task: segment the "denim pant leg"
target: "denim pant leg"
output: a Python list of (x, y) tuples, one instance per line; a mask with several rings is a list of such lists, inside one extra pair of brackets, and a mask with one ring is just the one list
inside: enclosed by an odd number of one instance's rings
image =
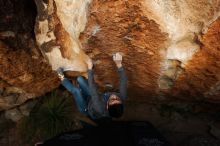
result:
[(77, 105), (78, 110), (82, 113), (86, 114), (87, 116), (87, 103), (84, 98), (83, 98), (79, 88), (73, 86), (73, 85), (69, 80), (65, 78), (62, 82), (62, 85), (73, 95)]
[(83, 98), (88, 102), (89, 99), (87, 99), (91, 96), (90, 95), (89, 89), (88, 82), (84, 77), (80, 76), (77, 78), (77, 82), (79, 83), (79, 86), (82, 91)]

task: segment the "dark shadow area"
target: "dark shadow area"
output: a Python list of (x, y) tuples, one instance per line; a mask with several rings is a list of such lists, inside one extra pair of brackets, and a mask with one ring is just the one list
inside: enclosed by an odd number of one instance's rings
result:
[(45, 143), (38, 146), (41, 146), (75, 146), (113, 146), (117, 145), (126, 146), (170, 146), (170, 145), (167, 141), (157, 130), (153, 125), (148, 122), (129, 122), (115, 121), (113, 122), (95, 127), (87, 128), (73, 132), (64, 133), (51, 139), (44, 142)]
[(37, 9), (34, 0), (10, 0), (4, 1), (6, 0), (0, 0), (0, 31), (11, 30), (11, 31), (20, 32), (32, 32), (34, 35), (34, 29), (35, 19), (37, 15)]
[(1, 40), (7, 44), (10, 48), (15, 49), (19, 49), (30, 50), (31, 45), (30, 43), (30, 39), (35, 40), (35, 36), (34, 31), (35, 21), (37, 14), (37, 8), (35, 3), (34, 0), (0, 0), (0, 40)]

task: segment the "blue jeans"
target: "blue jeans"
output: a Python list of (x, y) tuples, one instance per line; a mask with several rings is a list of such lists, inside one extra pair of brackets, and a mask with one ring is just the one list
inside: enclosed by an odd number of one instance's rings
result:
[(77, 81), (79, 85), (79, 88), (74, 86), (73, 85), (68, 79), (64, 78), (63, 82), (62, 80), (62, 85), (73, 95), (77, 106), (77, 109), (82, 113), (86, 115), (88, 115), (87, 110), (89, 98), (90, 97), (89, 90), (88, 81), (81, 76), (79, 76), (78, 78), (77, 76)]

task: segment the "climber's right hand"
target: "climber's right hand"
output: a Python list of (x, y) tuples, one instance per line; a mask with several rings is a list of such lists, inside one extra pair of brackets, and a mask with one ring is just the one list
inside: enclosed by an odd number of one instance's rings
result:
[(118, 52), (113, 55), (113, 60), (118, 68), (122, 67), (122, 55)]

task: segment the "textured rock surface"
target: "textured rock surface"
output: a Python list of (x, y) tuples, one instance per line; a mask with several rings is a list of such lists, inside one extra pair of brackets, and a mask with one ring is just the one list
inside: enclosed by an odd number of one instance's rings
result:
[(219, 39), (220, 41), (220, 19), (219, 17), (216, 21), (211, 24), (207, 33), (202, 36), (201, 41), (202, 45), (201, 48), (188, 63), (185, 68), (185, 72), (179, 77), (176, 83), (176, 85), (172, 90), (172, 95), (181, 97), (185, 99), (189, 99), (190, 97), (194, 97), (194, 99), (199, 100), (204, 100), (215, 101), (215, 102), (219, 101), (220, 95), (219, 91), (220, 69), (220, 62), (219, 58), (220, 52), (219, 48), (220, 46)]
[(9, 1), (0, 1), (0, 41), (0, 98), (0, 111), (6, 109), (10, 109), (24, 103), (27, 100), (46, 93), (54, 89), (59, 85), (59, 81), (55, 73), (54, 73), (41, 54), (35, 42), (34, 35), (34, 28), (36, 13), (36, 6), (34, 1), (20, 0), (22, 1), (7, 0)]
[(38, 11), (38, 15), (36, 21), (35, 30), (36, 38), (38, 45), (47, 59), (51, 65), (53, 70), (57, 70), (60, 67), (64, 68), (64, 70), (69, 70), (82, 72), (86, 72), (87, 68), (84, 60), (88, 57), (83, 53), (81, 45), (78, 39), (80, 32), (84, 29), (87, 19), (86, 15), (88, 7), (89, 0), (83, 1), (79, 1), (75, 0), (69, 1), (50, 0), (46, 1), (40, 0), (36, 0)]
[[(218, 100), (218, 94), (219, 54), (219, 24), (218, 19), (220, 2), (218, 0), (209, 2), (203, 0), (199, 2), (193, 1), (131, 1), (109, 1), (101, 2), (98, 0), (94, 0), (90, 6), (90, 13), (86, 29), (81, 37), (85, 50), (97, 63), (95, 70), (99, 84), (100, 86), (105, 82), (109, 82), (115, 85), (117, 78), (111, 58), (112, 53), (119, 51), (123, 53), (125, 58), (124, 63), (128, 73), (129, 81), (129, 95), (136, 100), (140, 99), (151, 101), (151, 99), (165, 99), (171, 97), (170, 99), (182, 98), (188, 100), (204, 100), (212, 101), (213, 99)], [(158, 5), (153, 7), (150, 5)], [(211, 75), (208, 75), (209, 70)], [(207, 68), (214, 68), (212, 70)]]
[(118, 78), (115, 65), (112, 60), (112, 54), (118, 51), (124, 55), (124, 60), (123, 62), (128, 74), (129, 82), (129, 97), (136, 99), (144, 98), (147, 100), (157, 95), (158, 85), (157, 83), (160, 72), (160, 64), (161, 60), (160, 49), (165, 46), (165, 43), (167, 39), (167, 34), (160, 31), (158, 24), (151, 20), (149, 20), (142, 10), (140, 2), (131, 0), (127, 1), (110, 1), (102, 2), (98, 0), (94, 0), (90, 6), (90, 15), (88, 20), (88, 24), (81, 38), (86, 50), (85, 50), (95, 61), (95, 73), (97, 81), (101, 87), (102, 83), (108, 82), (116, 86)]
[[(87, 68), (85, 64), (85, 60), (89, 56), (94, 60), (95, 68), (95, 78), (102, 91), (104, 83), (110, 83), (117, 87), (118, 79), (115, 66), (111, 58), (112, 54), (118, 51), (122, 53), (124, 57), (123, 62), (127, 72), (129, 81), (128, 94), (130, 100), (148, 101), (149, 102), (161, 100), (180, 100), (218, 102), (220, 101), (220, 75), (220, 59), (219, 44), (220, 20), (219, 16), (220, 0), (207, 1), (203, 0), (196, 1), (188, 0), (183, 1), (141, 0), (137, 1), (133, 0), (126, 1), (122, 0), (110, 0), (106, 1), (98, 0), (87, 0), (83, 1), (73, 0), (40, 0), (32, 1), (24, 0), (18, 1), (11, 0), (7, 1), (0, 1), (1, 12), (0, 29), (0, 56), (1, 60), (0, 77), (0, 87), (1, 91), (0, 106), (0, 110), (13, 108), (29, 99), (43, 94), (55, 88), (60, 84), (54, 71), (60, 66), (72, 71), (69, 75), (84, 74)], [(9, 91), (13, 88), (13, 92), (5, 92)]]

